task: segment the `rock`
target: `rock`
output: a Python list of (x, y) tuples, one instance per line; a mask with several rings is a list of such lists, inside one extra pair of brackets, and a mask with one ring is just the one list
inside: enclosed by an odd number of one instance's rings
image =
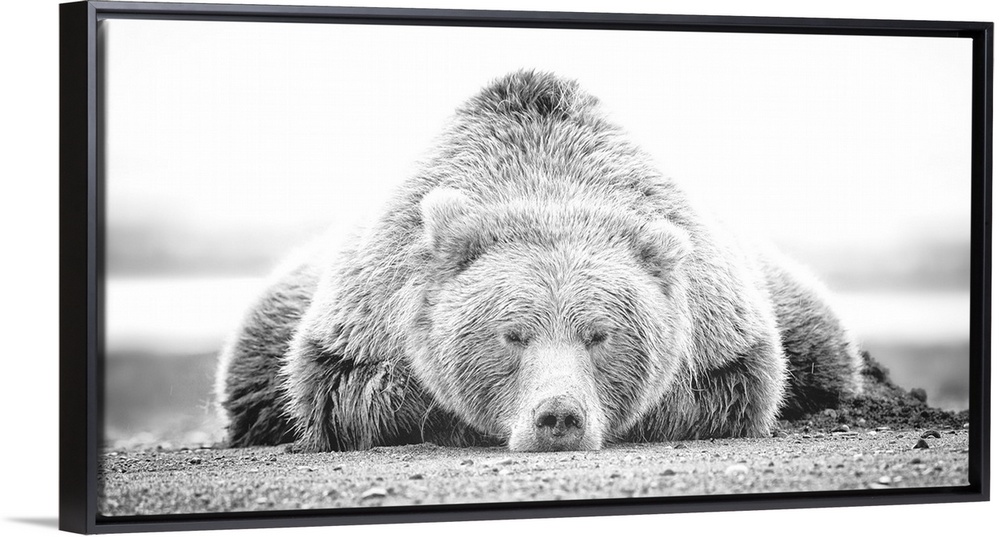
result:
[(923, 433), (920, 437), (920, 438), (924, 439), (933, 437), (936, 438), (940, 438), (942, 437), (941, 433), (935, 430), (927, 430), (927, 431)]
[(505, 458), (494, 462), (493, 464), (495, 465), (502, 466), (510, 465), (514, 463), (514, 460), (511, 458)]
[(969, 423), (964, 423), (962, 427), (964, 429), (969, 429), (970, 425)]
[(675, 471), (671, 469), (665, 469), (659, 474), (662, 476), (670, 476), (677, 475)]
[(878, 483), (871, 483), (866, 487), (869, 489), (886, 489), (891, 488), (890, 485), (886, 484)]
[(682, 444), (678, 444), (672, 447), (674, 447), (674, 449), (687, 449), (687, 446), (686, 446)]
[(192, 457), (194, 458), (189, 459), (189, 463), (192, 464), (201, 464), (203, 461), (203, 459), (196, 457)]
[(361, 498), (363, 500), (367, 499), (380, 498), (384, 498), (388, 494), (387, 490), (383, 487), (373, 487), (362, 493)]
[(334, 466), (332, 470), (335, 471), (343, 471), (344, 469), (344, 465), (340, 464), (342, 465), (338, 465)]
[(419, 473), (409, 476), (409, 479), (414, 480), (420, 480), (424, 479), (424, 475)]
[(875, 431), (880, 432), (882, 432), (890, 430), (890, 427), (886, 426), (879, 426), (881, 427), (876, 427)]
[(912, 449), (929, 449), (930, 447), (928, 443), (922, 438), (916, 442)]
[(461, 461), (460, 465), (465, 466), (474, 464), (474, 461), (471, 459), (465, 459)]
[(749, 467), (743, 464), (735, 464), (727, 467), (724, 471), (725, 474), (729, 476), (749, 473)]
[(913, 464), (914, 465), (918, 464), (922, 464), (922, 460), (919, 458), (914, 458), (909, 461), (909, 464)]
[(891, 484), (892, 482), (892, 478), (886, 475), (887, 476), (882, 476), (878, 479), (878, 483), (885, 485)]
[(834, 429), (834, 432), (849, 432), (850, 430), (849, 426), (845, 424), (840, 425)]
[(828, 408), (823, 411), (824, 415), (831, 418), (836, 419), (838, 415), (836, 410), (832, 409), (833, 408)]
[(865, 418), (860, 418), (856, 421), (857, 425), (862, 426), (866, 425), (867, 421)]

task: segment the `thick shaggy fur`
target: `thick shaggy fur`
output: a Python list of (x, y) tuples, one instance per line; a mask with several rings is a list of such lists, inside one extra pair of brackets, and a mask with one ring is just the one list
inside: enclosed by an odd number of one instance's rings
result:
[(609, 442), (767, 435), (783, 410), (789, 417), (835, 404), (858, 389), (858, 352), (817, 283), (779, 257), (747, 246), (696, 212), (679, 186), (652, 168), (646, 156), (598, 112), (597, 101), (571, 81), (546, 74), (519, 72), (495, 81), (460, 109), (424, 168), (401, 187), (374, 225), (339, 251), (327, 244), (277, 276), (221, 356), (217, 389), (233, 445), (272, 444), (295, 439), (305, 451), (343, 450), (424, 441), (448, 445), (505, 444), (514, 449), (538, 449), (531, 423), (539, 401), (568, 394), (579, 407), (584, 434), (579, 449), (596, 449)]

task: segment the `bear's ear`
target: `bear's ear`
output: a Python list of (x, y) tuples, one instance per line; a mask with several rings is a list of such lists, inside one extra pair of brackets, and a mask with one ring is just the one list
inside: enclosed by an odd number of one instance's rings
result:
[(449, 188), (440, 188), (432, 191), (425, 196), (421, 203), (425, 240), (434, 256), (443, 263), (442, 268), (450, 274), (462, 270), (477, 257), (483, 246), (480, 234), (469, 229), (468, 225), (459, 222), (472, 211), (473, 203), (462, 191)]
[(640, 259), (645, 262), (659, 275), (669, 274), (692, 252), (693, 246), (688, 232), (682, 229), (666, 219), (652, 222), (643, 227), (638, 244)]
[(425, 236), (432, 249), (437, 251), (457, 220), (469, 212), (471, 203), (465, 194), (458, 190), (450, 188), (438, 188), (426, 194), (421, 203), (421, 210)]

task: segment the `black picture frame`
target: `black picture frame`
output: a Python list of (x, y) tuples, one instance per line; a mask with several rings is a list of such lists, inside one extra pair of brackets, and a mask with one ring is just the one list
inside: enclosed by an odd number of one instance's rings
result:
[[(60, 501), (59, 524), (62, 530), (83, 533), (282, 527), (380, 523), (583, 516), (980, 501), (989, 500), (990, 316), (993, 24), (985, 22), (826, 19), (418, 9), (100, 2), (75, 2), (60, 5)], [(103, 274), (102, 205), (99, 115), (105, 103), (99, 89), (98, 23), (104, 19), (144, 19), (453, 26), (731, 32), (968, 38), (972, 40), (972, 145), (971, 272), (969, 486), (892, 490), (873, 495), (858, 491), (837, 491), (608, 500), (364, 508), (108, 518), (97, 513), (97, 478), (102, 416), (102, 366), (101, 285)]]

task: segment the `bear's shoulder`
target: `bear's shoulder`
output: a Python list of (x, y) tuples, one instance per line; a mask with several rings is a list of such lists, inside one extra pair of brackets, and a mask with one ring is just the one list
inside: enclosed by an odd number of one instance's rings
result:
[(459, 115), (476, 118), (490, 117), (488, 118), (502, 117), (507, 119), (546, 118), (565, 119), (594, 111), (598, 105), (598, 100), (581, 89), (576, 81), (545, 72), (532, 70), (519, 70), (494, 80), (459, 109)]

